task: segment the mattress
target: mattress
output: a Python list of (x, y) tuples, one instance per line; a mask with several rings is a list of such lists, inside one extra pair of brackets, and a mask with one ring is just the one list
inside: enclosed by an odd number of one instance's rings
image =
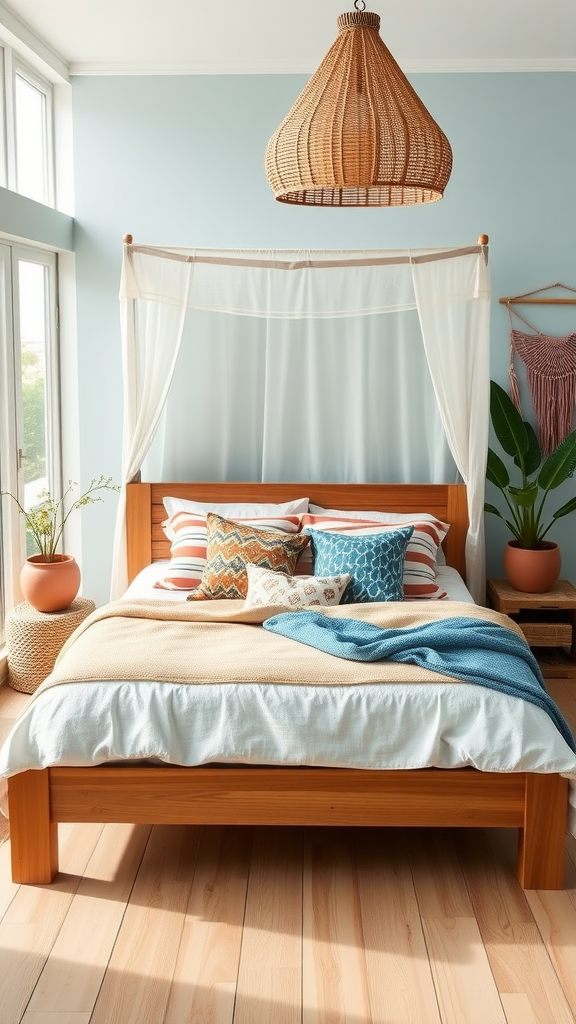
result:
[[(141, 571), (129, 586), (124, 596), (127, 599), (139, 598), (178, 601), (185, 601), (188, 591), (171, 591), (158, 589), (154, 587), (155, 582), (166, 575), (166, 567), (170, 565), (168, 561), (158, 561), (151, 564)], [(449, 599), (473, 603), (473, 599), (462, 578), (456, 570), (446, 565), (437, 565), (435, 570), (438, 584), (446, 591)]]
[[(47, 690), (22, 713), (0, 751), (0, 805), (6, 814), (6, 778), (18, 772), (52, 765), (83, 766), (130, 761), (192, 766), (211, 763), (306, 765), (390, 770), (429, 767), (449, 768), (471, 766), (484, 771), (559, 772), (576, 781), (576, 757), (543, 710), (518, 698), (469, 683), (365, 684), (354, 686), (293, 686), (257, 683), (195, 684), (119, 680), (114, 682), (64, 683)], [(154, 580), (163, 570), (159, 562), (138, 576), (124, 596), (184, 601), (186, 595), (152, 589)], [(454, 569), (439, 565), (437, 572), (451, 599), (473, 601)], [(571, 830), (576, 833), (576, 788), (571, 785)]]

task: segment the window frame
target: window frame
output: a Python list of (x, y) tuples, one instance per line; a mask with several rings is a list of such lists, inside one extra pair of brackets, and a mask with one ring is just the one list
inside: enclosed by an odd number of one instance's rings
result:
[(44, 198), (33, 200), (55, 209), (55, 150), (54, 127), (54, 103), (53, 84), (35, 70), (10, 47), (2, 45), (2, 56), (0, 60), (0, 70), (3, 86), (3, 110), (1, 134), (3, 146), (3, 174), (5, 187), (23, 196), (25, 194), (18, 189), (18, 172), (16, 136), (16, 79), (19, 77), (42, 94), (45, 102), (43, 125), (45, 156), (43, 172), (44, 182)]
[(8, 183), (7, 130), (6, 95), (6, 46), (0, 42), (0, 186), (8, 188)]
[[(22, 404), (20, 391), (21, 369), (21, 344), (19, 314), (19, 261), (40, 264), (46, 268), (46, 306), (45, 317), (46, 339), (45, 389), (46, 403), (46, 463), (48, 487), (56, 499), (62, 495), (62, 448), (58, 311), (58, 257), (56, 252), (29, 245), (12, 243), (0, 239), (0, 287), (3, 301), (0, 321), (0, 489), (9, 491), (23, 501), (24, 489), (23, 464), (19, 454), (23, 446)], [(0, 586), (3, 588), (4, 613), (22, 600), (19, 582), (20, 570), (26, 558), (26, 538), (24, 521), (14, 501), (8, 498), (2, 502)], [(3, 624), (0, 620), (0, 642)]]

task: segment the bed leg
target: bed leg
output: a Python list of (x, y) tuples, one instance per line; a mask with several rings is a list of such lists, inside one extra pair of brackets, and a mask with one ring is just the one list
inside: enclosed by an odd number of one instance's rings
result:
[(565, 842), (567, 815), (567, 780), (558, 775), (526, 773), (524, 827), (519, 830), (518, 862), (517, 871), (520, 883), (524, 889), (562, 889), (564, 880)]
[(57, 824), (50, 821), (49, 769), (27, 771), (11, 777), (8, 782), (9, 817), (12, 872), (12, 880), (17, 883), (44, 884), (52, 881), (58, 869), (58, 839)]

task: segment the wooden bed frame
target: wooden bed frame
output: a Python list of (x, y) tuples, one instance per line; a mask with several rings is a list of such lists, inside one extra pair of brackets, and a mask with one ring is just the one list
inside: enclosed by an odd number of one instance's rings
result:
[[(517, 873), (523, 888), (557, 889), (563, 887), (568, 782), (557, 774), (481, 772), (473, 768), (376, 771), (337, 768), (208, 766), (190, 768), (166, 766), (105, 766), (84, 767), (54, 767), (24, 772), (8, 779), (13, 881), (23, 883), (49, 883), (58, 871), (57, 822), (104, 822), (161, 823), (491, 827), (511, 827), (519, 829)], [(199, 483), (195, 484), (160, 484), (132, 483), (127, 488), (128, 563), (130, 580), (150, 561), (169, 557), (169, 545), (160, 526), (165, 514), (161, 498), (170, 495), (206, 502), (258, 501), (283, 502), (303, 495), (323, 507), (431, 513), (452, 525), (445, 541), (446, 561), (465, 577), (464, 548), (468, 520), (465, 488), (461, 485)]]

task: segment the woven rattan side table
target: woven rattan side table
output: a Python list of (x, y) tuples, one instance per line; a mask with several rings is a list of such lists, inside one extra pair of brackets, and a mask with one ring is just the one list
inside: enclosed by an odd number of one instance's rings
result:
[(62, 611), (45, 613), (37, 611), (27, 602), (23, 602), (7, 613), (6, 620), (6, 637), (8, 649), (8, 682), (12, 688), (25, 693), (33, 693), (52, 670), (59, 651), (77, 627), (95, 608), (94, 601), (84, 598), (77, 598), (68, 608)]
[(529, 645), (537, 656), (544, 678), (576, 678), (576, 588), (567, 580), (559, 580), (551, 590), (542, 594), (521, 592), (514, 589), (506, 579), (488, 579), (487, 584), (487, 599), (490, 606), (514, 619), (520, 626)]

